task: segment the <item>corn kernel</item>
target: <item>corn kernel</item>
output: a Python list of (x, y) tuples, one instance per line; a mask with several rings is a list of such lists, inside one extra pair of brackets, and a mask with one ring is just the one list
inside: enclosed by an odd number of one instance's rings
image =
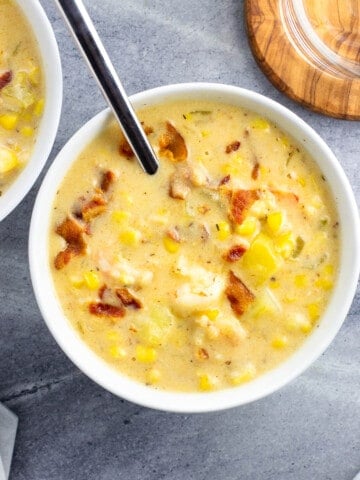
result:
[(36, 103), (33, 110), (34, 114), (38, 116), (41, 116), (44, 110), (45, 102), (44, 98), (40, 98)]
[(300, 328), (302, 332), (306, 334), (311, 332), (311, 331), (313, 327), (311, 322), (309, 321), (307, 322), (300, 326), (302, 327)]
[(206, 130), (203, 130), (201, 133), (202, 137), (205, 138), (209, 136), (210, 134), (210, 132)]
[(163, 208), (159, 208), (157, 211), (157, 214), (163, 216), (167, 215), (169, 213), (167, 209), (162, 207)]
[(330, 290), (333, 288), (334, 284), (334, 283), (330, 278), (324, 277), (325, 278), (320, 278), (314, 282), (315, 286), (324, 290)]
[(233, 175), (235, 176), (240, 174), (240, 170), (238, 166), (227, 163), (221, 166), (221, 172), (227, 175)]
[(73, 287), (77, 288), (81, 288), (84, 284), (84, 277), (80, 275), (71, 275), (70, 277), (70, 281)]
[(284, 147), (289, 147), (290, 145), (290, 141), (288, 137), (284, 136), (280, 138), (281, 142)]
[(111, 330), (106, 333), (106, 337), (109, 341), (118, 342), (119, 342), (120, 338), (120, 333), (114, 330)]
[(27, 137), (31, 138), (30, 137), (34, 136), (35, 131), (33, 127), (29, 126), (25, 126), (20, 129), (20, 133), (24, 136)]
[(295, 276), (294, 281), (295, 286), (299, 288), (303, 288), (307, 286), (308, 284), (308, 277), (304, 274), (300, 274)]
[(154, 369), (154, 368), (148, 371), (146, 377), (147, 378), (147, 382), (151, 384), (156, 384), (160, 381), (161, 375), (160, 371), (158, 369)]
[(231, 157), (231, 163), (222, 164), (221, 169), (223, 173), (232, 175), (236, 176), (241, 174), (243, 170), (243, 167), (244, 159), (242, 155), (238, 153), (234, 153)]
[(260, 166), (259, 171), (259, 175), (261, 178), (265, 178), (269, 171), (265, 166), (261, 165)]
[(293, 252), (296, 245), (296, 242), (294, 236), (292, 232), (286, 232), (277, 238), (275, 242), (275, 248), (278, 253), (280, 253), (283, 258), (289, 258), (292, 253)]
[(260, 117), (253, 120), (250, 125), (253, 129), (268, 131), (270, 127), (270, 126), (267, 120), (263, 118)]
[(167, 236), (166, 235), (163, 239), (163, 244), (165, 248), (168, 252), (173, 254), (178, 252), (180, 248), (180, 243)]
[(209, 320), (213, 321), (217, 318), (219, 314), (219, 310), (217, 309), (211, 309), (201, 312), (201, 314), (207, 316)]
[(138, 230), (132, 229), (128, 229), (123, 231), (120, 233), (119, 239), (124, 245), (131, 246), (136, 246), (139, 242), (141, 238), (141, 234)]
[(155, 361), (157, 357), (157, 353), (155, 349), (151, 347), (149, 347), (142, 345), (137, 345), (135, 354), (136, 360), (142, 363), (151, 363)]
[(235, 233), (244, 236), (248, 236), (253, 235), (257, 227), (257, 219), (253, 217), (247, 217), (240, 225), (236, 225), (235, 228)]
[(257, 277), (259, 282), (264, 282), (276, 272), (280, 266), (280, 259), (275, 253), (272, 240), (264, 234), (260, 233), (254, 240), (243, 257), (243, 265)]
[(324, 275), (333, 275), (334, 271), (334, 266), (331, 264), (329, 264), (324, 266), (323, 271)]
[(242, 165), (244, 161), (244, 157), (239, 153), (234, 153), (231, 159), (231, 162), (240, 166)]
[(134, 201), (133, 202), (133, 198), (129, 193), (125, 192), (119, 192), (119, 196), (123, 202), (127, 203), (129, 205), (133, 205)]
[(125, 358), (127, 354), (125, 349), (115, 344), (109, 347), (109, 353), (114, 359), (118, 359)]
[(22, 112), (21, 118), (24, 122), (28, 122), (28, 123), (32, 121), (33, 117), (32, 114), (26, 111), (23, 114)]
[(296, 301), (296, 297), (295, 297), (291, 295), (286, 295), (284, 298), (284, 302), (290, 304), (295, 302)]
[(231, 383), (235, 386), (237, 386), (250, 381), (251, 380), (255, 377), (256, 371), (255, 367), (251, 364), (250, 364), (244, 368), (241, 372), (233, 372), (231, 375)]
[(100, 280), (99, 276), (96, 272), (90, 271), (89, 272), (85, 272), (83, 276), (84, 278), (85, 285), (90, 289), (93, 290), (97, 290), (100, 286)]
[(212, 390), (214, 386), (213, 383), (210, 378), (207, 374), (204, 374), (199, 376), (199, 389), (202, 391), (208, 391)]
[(216, 224), (217, 234), (218, 239), (223, 241), (224, 240), (225, 240), (230, 236), (231, 232), (230, 224), (228, 222), (224, 221), (221, 221)]
[(18, 114), (14, 113), (8, 113), (0, 115), (0, 124), (4, 129), (9, 130), (13, 130), (15, 129), (18, 122), (19, 118)]
[(282, 349), (286, 347), (288, 343), (288, 341), (287, 337), (283, 335), (279, 335), (272, 340), (271, 344), (273, 348), (278, 349)]
[(318, 303), (313, 303), (308, 305), (307, 306), (308, 314), (311, 321), (316, 321), (319, 319), (320, 315), (320, 307)]
[(303, 177), (299, 177), (297, 180), (298, 183), (303, 187), (307, 186), (306, 185), (306, 179)]
[(5, 147), (0, 147), (0, 174), (4, 174), (18, 167), (19, 163), (20, 163), (18, 158), (16, 154), (11, 150)]
[(32, 84), (36, 86), (37, 85), (39, 84), (40, 80), (40, 69), (39, 67), (34, 65), (28, 73), (28, 76)]
[(300, 313), (294, 313), (291, 317), (287, 319), (286, 324), (286, 326), (289, 330), (294, 331), (301, 331), (304, 333), (308, 333), (312, 330), (312, 325), (308, 318), (304, 315)]
[(118, 211), (113, 211), (111, 216), (112, 220), (113, 220), (118, 223), (122, 223), (130, 218), (130, 213), (125, 211), (121, 211), (117, 210)]
[(129, 274), (123, 273), (119, 273), (116, 277), (117, 280), (124, 285), (132, 285), (134, 282), (135, 281), (133, 276)]
[(324, 205), (322, 200), (320, 196), (318, 195), (314, 195), (311, 200), (311, 204), (312, 204), (314, 208), (319, 209)]
[(267, 217), (267, 224), (270, 230), (274, 233), (275, 233), (279, 232), (282, 226), (284, 221), (284, 217), (282, 212), (271, 212)]

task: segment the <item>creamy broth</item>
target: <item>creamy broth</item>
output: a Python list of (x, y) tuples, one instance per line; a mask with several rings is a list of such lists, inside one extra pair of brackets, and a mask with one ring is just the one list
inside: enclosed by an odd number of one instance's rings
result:
[(31, 154), (44, 105), (44, 83), (41, 68), (41, 62), (37, 44), (33, 33), (26, 19), (16, 3), (10, 0), (0, 0), (0, 193), (4, 192), (14, 180), (27, 162)]
[(101, 134), (76, 159), (58, 190), (54, 204), (49, 243), (53, 279), (64, 313), (86, 343), (107, 362), (124, 374), (157, 388), (179, 391), (204, 391), (240, 385), (275, 367), (289, 357), (314, 329), (328, 302), (336, 275), (338, 260), (338, 220), (325, 178), (305, 152), (273, 124), (253, 113), (230, 105), (201, 101), (181, 101), (147, 108), (139, 112), (145, 130), (160, 159), (160, 170), (154, 177), (142, 172), (114, 122), (110, 122)]

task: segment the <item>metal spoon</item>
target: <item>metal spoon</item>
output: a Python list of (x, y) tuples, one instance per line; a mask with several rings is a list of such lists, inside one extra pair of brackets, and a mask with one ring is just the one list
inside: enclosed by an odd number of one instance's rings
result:
[(87, 12), (82, 0), (55, 0), (91, 70), (97, 80), (104, 95), (120, 125), (126, 138), (131, 146), (139, 162), (147, 174), (155, 174), (158, 168), (158, 161), (151, 147), (131, 105), (119, 78), (111, 61)]

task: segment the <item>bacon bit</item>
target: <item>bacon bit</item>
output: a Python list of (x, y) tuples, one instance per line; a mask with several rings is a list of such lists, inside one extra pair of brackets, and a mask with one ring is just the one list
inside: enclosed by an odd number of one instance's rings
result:
[(183, 137), (170, 122), (166, 123), (167, 132), (163, 134), (159, 137), (159, 146), (160, 148), (159, 153), (177, 162), (180, 162), (186, 160), (188, 154), (186, 145)]
[[(82, 235), (84, 231), (84, 227), (72, 217), (67, 217), (61, 224), (56, 227), (56, 233), (62, 237), (68, 244), (81, 245), (82, 247)], [(83, 243), (85, 247), (85, 242), (83, 242)]]
[(251, 303), (255, 300), (255, 296), (237, 276), (230, 270), (229, 277), (229, 283), (225, 291), (232, 308), (236, 314), (241, 315), (248, 309)]
[(196, 354), (197, 359), (201, 360), (205, 360), (209, 358), (209, 355), (206, 349), (202, 348), (198, 348), (200, 349), (197, 349)]
[(72, 258), (76, 255), (73, 249), (72, 249), (68, 247), (63, 251), (59, 252), (56, 256), (54, 261), (54, 265), (57, 270), (59, 270), (69, 263)]
[(133, 157), (134, 157), (134, 153), (128, 142), (125, 138), (122, 138), (120, 142), (119, 149), (120, 154), (124, 155), (125, 156), (129, 159)]
[(104, 303), (118, 307), (125, 306), (119, 298), (116, 293), (115, 289), (110, 288), (105, 285), (104, 286), (100, 288), (98, 294), (100, 299), (102, 303)]
[(10, 83), (12, 80), (13, 76), (12, 71), (6, 71), (0, 75), (0, 90)]
[(143, 305), (142, 305), (141, 301), (132, 295), (132, 294), (127, 288), (123, 287), (115, 290), (116, 294), (121, 301), (125, 307), (132, 307), (136, 309), (141, 309)]
[(55, 259), (54, 263), (56, 269), (60, 269), (70, 262), (71, 258), (75, 256), (85, 254), (86, 250), (86, 243), (84, 239), (83, 235), (85, 231), (83, 226), (73, 218), (67, 217), (61, 224), (57, 226), (56, 233), (62, 237), (67, 242), (67, 246), (65, 250), (58, 253)]
[[(131, 147), (125, 137), (122, 137), (121, 142), (120, 140), (119, 150), (120, 154), (121, 154), (125, 156), (129, 159), (133, 157), (134, 157), (134, 153)], [(144, 122), (141, 122), (144, 131), (147, 136), (154, 132), (153, 128), (144, 124)]]
[(238, 261), (243, 255), (246, 251), (247, 249), (245, 246), (241, 245), (236, 245), (232, 247), (231, 247), (228, 252), (224, 255), (225, 260), (232, 262)]
[(232, 152), (234, 152), (238, 150), (241, 145), (241, 142), (239, 141), (235, 141), (230, 144), (226, 146), (225, 152), (228, 154)]
[(167, 230), (166, 235), (173, 240), (178, 243), (182, 242), (181, 241), (180, 234), (177, 226), (175, 226)]
[(99, 288), (98, 295), (101, 300), (105, 299), (104, 298), (104, 295), (107, 289), (107, 287), (105, 283), (103, 286)]
[(253, 167), (251, 174), (252, 179), (254, 180), (258, 179), (259, 173), (260, 165), (258, 161), (257, 160)]
[(93, 302), (89, 304), (89, 312), (94, 315), (110, 317), (124, 317), (126, 313), (126, 311), (123, 305), (117, 306), (115, 306), (108, 304), (100, 302)]
[(230, 181), (231, 177), (232, 176), (228, 175), (224, 177), (220, 180), (219, 185), (220, 186), (226, 185), (229, 181)]
[(230, 220), (238, 224), (242, 223), (246, 215), (247, 210), (251, 207), (254, 202), (259, 198), (259, 194), (258, 190), (236, 190), (231, 192), (230, 205), (230, 209), (229, 216)]
[(292, 192), (276, 190), (271, 190), (271, 191), (278, 201), (289, 201), (298, 203), (299, 199), (298, 195)]
[(154, 129), (150, 126), (145, 125), (144, 122), (141, 122), (141, 124), (145, 133), (147, 136), (153, 133), (154, 131)]
[(104, 171), (100, 186), (100, 189), (105, 193), (109, 190), (110, 186), (115, 182), (116, 178), (115, 174), (111, 171), (110, 170), (105, 172)]
[(106, 209), (107, 202), (103, 195), (99, 194), (95, 194), (92, 199), (83, 206), (81, 210), (81, 217), (85, 222), (89, 222), (99, 215), (103, 213)]

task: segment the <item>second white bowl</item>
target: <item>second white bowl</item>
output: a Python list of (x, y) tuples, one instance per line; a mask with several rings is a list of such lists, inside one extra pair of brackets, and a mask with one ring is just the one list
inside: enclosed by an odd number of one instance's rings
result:
[(54, 142), (58, 127), (61, 112), (63, 87), (62, 82), (62, 72), (59, 52), (54, 33), (47, 17), (38, 0), (17, 0), (17, 4), (24, 14), (37, 41), (42, 62), (42, 66), (45, 79), (45, 106), (34, 148), (32, 154), (24, 168), (15, 180), (0, 198), (0, 221), (8, 215), (21, 201), (32, 187), (40, 173), (47, 160)]

